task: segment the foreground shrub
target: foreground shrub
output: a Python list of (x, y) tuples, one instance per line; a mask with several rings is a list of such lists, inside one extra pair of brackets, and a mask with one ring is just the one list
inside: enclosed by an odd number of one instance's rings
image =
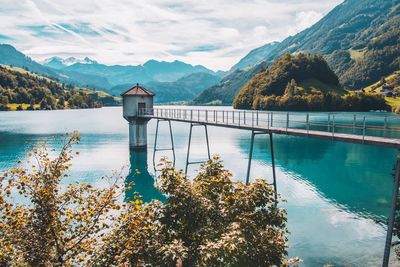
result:
[(286, 213), (275, 205), (273, 189), (264, 180), (258, 180), (247, 186), (232, 181), (232, 174), (223, 167), (220, 159), (215, 157), (202, 166), (197, 176), (191, 181), (169, 163), (164, 161), (158, 185), (160, 191), (168, 196), (166, 203), (155, 201), (143, 205), (139, 197), (128, 203), (121, 203), (125, 187), (124, 181), (119, 175), (109, 180), (109, 184), (103, 188), (95, 188), (85, 183), (68, 184), (64, 181), (71, 166), (70, 162), (73, 157), (72, 145), (80, 141), (76, 133), (67, 137), (58, 156), (51, 158), (52, 151), (46, 147), (34, 150), (26, 167), (21, 164), (17, 167), (4, 173), (0, 178), (0, 266), (188, 266), (261, 266), (284, 265), (287, 246)]
[(228, 170), (224, 169), (219, 158), (215, 157), (203, 166), (193, 181), (189, 181), (182, 173), (177, 171), (169, 164), (163, 169), (159, 179), (159, 187), (161, 191), (169, 196), (167, 204), (162, 207), (162, 212), (160, 233), (161, 239), (161, 248), (165, 251), (164, 258), (172, 264), (176, 258), (180, 258), (186, 266), (263, 266), (282, 265), (286, 252), (286, 215), (285, 211), (276, 207), (274, 200), (274, 190), (263, 180), (258, 180), (247, 186), (232, 181), (232, 175)]

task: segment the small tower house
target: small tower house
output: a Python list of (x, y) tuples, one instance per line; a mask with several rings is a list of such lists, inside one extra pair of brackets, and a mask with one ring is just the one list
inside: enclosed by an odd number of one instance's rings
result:
[(152, 118), (140, 116), (152, 110), (153, 106), (153, 97), (156, 95), (138, 84), (135, 85), (135, 86), (121, 94), (123, 101), (123, 116), (129, 123), (129, 140), (130, 148), (135, 149), (143, 149), (147, 148), (147, 123)]

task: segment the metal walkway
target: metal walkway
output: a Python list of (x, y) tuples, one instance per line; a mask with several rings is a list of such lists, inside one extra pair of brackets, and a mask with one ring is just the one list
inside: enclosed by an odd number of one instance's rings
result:
[(400, 117), (392, 116), (372, 116), (342, 113), (319, 113), (275, 112), (232, 110), (224, 110), (164, 108), (156, 108), (152, 109), (143, 109), (139, 110), (139, 116), (146, 117), (191, 123), (200, 123), (206, 125), (264, 132), (278, 134), (307, 137), (362, 144), (387, 147), (400, 149), (400, 139), (394, 137), (400, 137), (400, 127), (395, 125), (395, 121), (400, 122)]

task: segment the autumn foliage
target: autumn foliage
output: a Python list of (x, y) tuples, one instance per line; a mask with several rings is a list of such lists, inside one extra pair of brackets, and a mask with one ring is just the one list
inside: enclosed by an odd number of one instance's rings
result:
[(220, 158), (216, 157), (203, 165), (197, 175), (192, 181), (166, 161), (162, 162), (163, 168), (158, 180), (158, 189), (169, 198), (165, 203), (155, 200), (149, 203), (143, 204), (139, 197), (127, 203), (123, 201), (126, 188), (122, 176), (107, 178), (107, 187), (95, 187), (86, 183), (78, 183), (68, 184), (68, 175), (74, 154), (71, 146), (79, 141), (77, 134), (67, 135), (59, 155), (45, 146), (34, 150), (30, 155), (30, 160), (4, 173), (0, 178), (0, 266), (261, 266), (284, 265), (289, 262), (285, 259), (287, 245), (286, 212), (275, 205), (273, 190), (264, 180), (257, 180), (248, 186), (232, 181), (232, 174), (222, 166)]

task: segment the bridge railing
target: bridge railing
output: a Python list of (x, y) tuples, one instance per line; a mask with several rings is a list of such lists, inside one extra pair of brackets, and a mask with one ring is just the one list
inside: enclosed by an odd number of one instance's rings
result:
[(307, 112), (288, 112), (266, 111), (239, 110), (205, 109), (170, 108), (155, 108), (151, 109), (140, 109), (138, 112), (139, 116), (146, 116), (194, 122), (202, 122), (239, 126), (250, 128), (279, 128), (283, 130), (294, 129), (302, 129), (307, 131), (320, 131), (329, 132), (334, 136), (338, 133), (343, 133), (360, 135), (364, 136), (375, 136), (391, 138), (400, 138), (400, 117), (396, 116), (381, 115), (350, 114), (348, 113), (329, 113)]

